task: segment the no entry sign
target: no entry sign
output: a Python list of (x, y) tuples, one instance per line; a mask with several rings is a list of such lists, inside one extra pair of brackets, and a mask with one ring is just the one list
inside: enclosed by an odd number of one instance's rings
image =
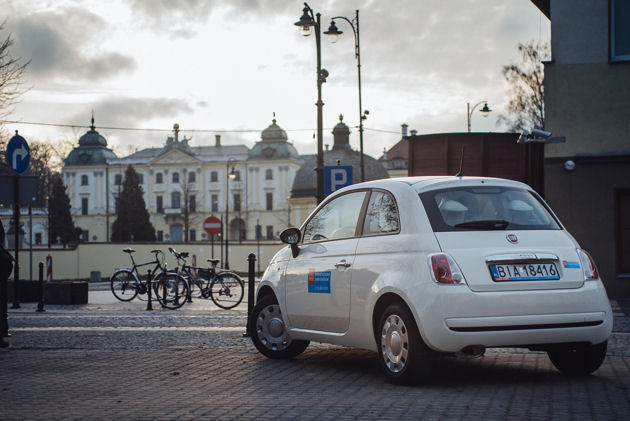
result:
[(219, 218), (212, 216), (210, 217), (209, 217), (204, 220), (203, 227), (206, 232), (211, 235), (219, 234), (221, 231), (221, 225), (222, 227), (221, 221)]

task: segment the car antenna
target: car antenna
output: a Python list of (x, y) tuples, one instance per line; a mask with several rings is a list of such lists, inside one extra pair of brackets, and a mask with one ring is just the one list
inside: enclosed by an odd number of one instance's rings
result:
[(462, 150), (461, 155), (459, 172), (454, 176), (459, 177), (463, 177), (464, 175), (463, 170), (463, 166), (464, 156), (465, 146), (462, 146)]

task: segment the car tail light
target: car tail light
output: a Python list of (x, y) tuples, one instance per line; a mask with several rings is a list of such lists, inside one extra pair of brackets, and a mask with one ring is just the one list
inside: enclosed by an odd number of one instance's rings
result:
[(441, 284), (466, 284), (464, 277), (459, 268), (452, 258), (448, 255), (443, 253), (429, 255), (432, 276), (434, 281)]
[(591, 280), (598, 279), (599, 277), (598, 271), (593, 260), (589, 254), (585, 251), (581, 249), (577, 249), (577, 253), (578, 253), (583, 271), (584, 276), (584, 280)]

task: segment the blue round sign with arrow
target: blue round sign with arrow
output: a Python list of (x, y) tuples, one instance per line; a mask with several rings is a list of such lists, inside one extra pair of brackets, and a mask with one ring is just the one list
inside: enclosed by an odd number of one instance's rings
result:
[(27, 170), (30, 162), (30, 149), (25, 139), (16, 132), (16, 133), (8, 142), (6, 153), (6, 158), (10, 168), (16, 173), (21, 174)]

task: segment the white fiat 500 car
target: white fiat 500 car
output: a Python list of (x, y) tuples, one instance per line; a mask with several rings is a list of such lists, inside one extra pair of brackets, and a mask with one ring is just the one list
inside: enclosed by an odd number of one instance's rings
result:
[(603, 363), (612, 326), (611, 306), (593, 260), (570, 235), (540, 196), (525, 184), (504, 179), (438, 176), (379, 180), (350, 186), (333, 193), (311, 213), (301, 228), (288, 228), (280, 236), (289, 245), (274, 256), (258, 285), (256, 304), (248, 324), (254, 346), (269, 358), (291, 358), (305, 350), (311, 340), (378, 351), (383, 372), (396, 383), (427, 379), (437, 354), (482, 355), (487, 347), (520, 347), (546, 351), (554, 366), (565, 374), (582, 375), (595, 371)]

